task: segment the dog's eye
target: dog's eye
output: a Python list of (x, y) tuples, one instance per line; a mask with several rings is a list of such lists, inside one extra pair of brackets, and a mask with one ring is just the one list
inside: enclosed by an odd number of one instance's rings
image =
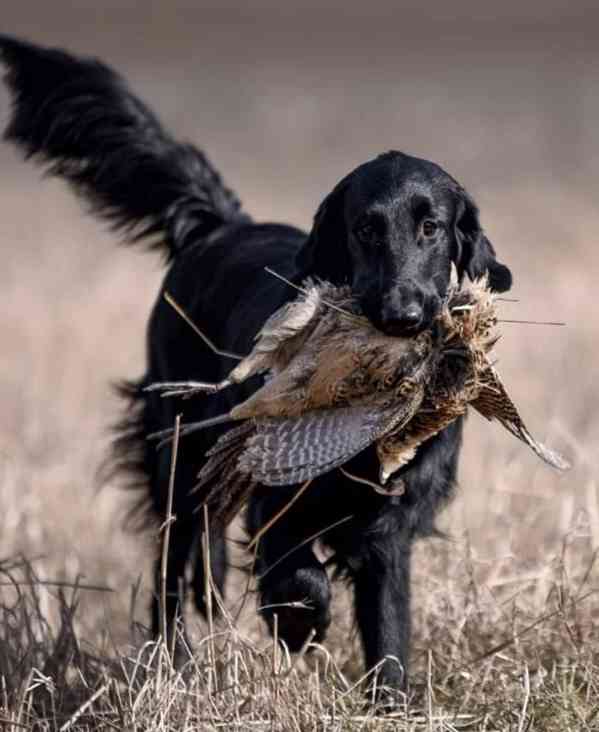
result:
[(360, 225), (356, 228), (355, 233), (356, 236), (361, 243), (372, 246), (379, 246), (381, 242), (380, 237), (375, 227), (372, 223), (367, 222)]
[(438, 226), (436, 222), (429, 219), (425, 219), (422, 224), (422, 231), (425, 237), (431, 237), (437, 232)]

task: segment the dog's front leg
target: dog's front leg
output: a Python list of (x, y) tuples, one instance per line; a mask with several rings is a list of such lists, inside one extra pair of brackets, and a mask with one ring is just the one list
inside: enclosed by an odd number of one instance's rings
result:
[(410, 634), (410, 574), (411, 540), (401, 534), (377, 532), (364, 537), (367, 543), (362, 554), (362, 561), (354, 573), (356, 614), (368, 669), (378, 665), (376, 679), (380, 698), (391, 699), (396, 690), (405, 691), (407, 686)]
[[(330, 621), (331, 587), (325, 568), (314, 554), (310, 537), (319, 526), (318, 521), (319, 515), (313, 502), (315, 494), (303, 494), (295, 505), (277, 520), (259, 540), (255, 569), (258, 576), (261, 601), (261, 612), (272, 633), (276, 625), (279, 638), (285, 642), (291, 651), (299, 651), (305, 642), (311, 639), (318, 642), (324, 640)], [(298, 490), (298, 485), (287, 488), (258, 488), (252, 497), (247, 515), (248, 533), (253, 537), (286, 505)]]

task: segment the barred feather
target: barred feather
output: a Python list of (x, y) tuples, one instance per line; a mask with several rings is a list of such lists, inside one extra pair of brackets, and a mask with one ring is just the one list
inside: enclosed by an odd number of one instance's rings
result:
[(227, 484), (227, 474), (236, 471), (238, 458), (245, 448), (247, 438), (252, 434), (255, 429), (254, 423), (250, 420), (224, 433), (206, 453), (208, 459), (198, 474), (198, 481), (193, 490), (198, 491), (203, 489), (209, 493), (212, 489), (208, 487), (215, 482), (219, 485)]
[(245, 504), (249, 498), (256, 483), (252, 477), (253, 476), (237, 471), (231, 473), (224, 492), (220, 482), (213, 485), (205, 500), (209, 508), (213, 525), (226, 527)]
[(248, 420), (234, 428), (228, 429), (206, 453), (207, 456), (215, 456), (233, 445), (238, 446), (241, 440), (248, 437), (255, 430), (255, 425), (253, 420)]
[(490, 367), (483, 372), (482, 379), (482, 387), (478, 398), (471, 402), (472, 406), (481, 414), (489, 420), (497, 419), (508, 431), (530, 447), (543, 461), (560, 470), (567, 470), (572, 466), (559, 454), (534, 439), (521, 418), (513, 402), (507, 393), (494, 368)]
[(262, 420), (257, 425), (256, 434), (249, 439), (245, 450), (238, 461), (239, 469), (252, 474), (256, 480), (267, 485), (279, 485), (300, 482), (314, 478), (344, 463), (371, 444), (393, 426), (402, 424), (409, 420), (420, 403), (406, 402), (374, 410), (371, 406), (340, 408), (316, 411), (292, 419)]
[(227, 446), (227, 448), (219, 451), (215, 454), (210, 456), (198, 474), (198, 482), (193, 490), (198, 490), (215, 477), (219, 477), (219, 473), (231, 464), (235, 464), (239, 456), (245, 447), (245, 441), (240, 441)]

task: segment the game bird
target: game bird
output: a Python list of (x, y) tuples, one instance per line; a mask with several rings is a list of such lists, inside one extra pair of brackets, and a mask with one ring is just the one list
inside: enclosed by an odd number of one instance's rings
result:
[[(243, 504), (257, 482), (273, 486), (305, 482), (339, 467), (374, 442), (380, 464), (378, 492), (401, 493), (401, 479), (384, 489), (390, 478), (414, 457), (419, 446), (466, 412), (469, 404), (489, 420), (496, 420), (531, 448), (543, 460), (559, 470), (570, 466), (560, 455), (533, 439), (488, 357), (498, 338), (495, 298), (483, 279), (467, 285), (454, 285), (440, 314), (431, 328), (414, 337), (387, 336), (375, 328), (361, 313), (348, 287), (336, 287), (326, 282), (305, 282), (298, 297), (272, 314), (258, 335), (254, 349), (220, 383), (188, 382), (157, 383), (148, 388), (162, 391), (164, 395), (192, 396), (200, 392), (214, 393), (257, 374), (268, 374), (265, 385), (226, 414), (182, 427), (181, 435), (221, 422), (242, 421), (240, 426), (224, 434), (208, 452), (209, 459), (200, 472), (196, 489), (204, 491), (214, 519), (228, 524)], [(169, 438), (172, 433), (168, 430), (157, 435)]]

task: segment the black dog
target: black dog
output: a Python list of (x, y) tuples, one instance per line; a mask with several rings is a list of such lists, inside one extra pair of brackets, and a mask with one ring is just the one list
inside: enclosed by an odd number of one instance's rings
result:
[[(172, 140), (151, 112), (130, 92), (123, 80), (103, 64), (1, 37), (0, 49), (14, 97), (13, 115), (5, 136), (66, 180), (132, 241), (151, 236), (172, 263), (163, 285), (220, 348), (245, 355), (266, 318), (296, 292), (264, 271), (266, 265), (299, 284), (307, 275), (352, 285), (372, 323), (389, 334), (415, 334), (432, 323), (447, 290), (452, 261), (461, 276), (477, 277), (487, 272), (492, 287), (500, 292), (511, 287), (510, 270), (496, 261), (494, 249), (482, 232), (476, 205), (460, 185), (436, 164), (397, 152), (388, 152), (362, 165), (345, 177), (319, 207), (310, 235), (290, 226), (254, 223), (200, 151)], [(405, 687), (410, 631), (410, 558), (413, 539), (433, 534), (436, 511), (450, 498), (455, 478), (463, 424), (458, 421), (420, 447), (416, 458), (401, 471), (407, 489), (402, 496), (384, 497), (333, 472), (318, 479), (260, 541), (257, 569), (263, 606), (302, 601), (309, 607), (277, 607), (279, 633), (293, 651), (301, 646), (313, 628), (321, 641), (329, 625), (330, 583), (307, 538), (324, 529), (322, 540), (334, 551), (334, 564), (354, 582), (356, 614), (368, 666), (381, 662), (382, 682), (398, 688)], [(235, 363), (211, 353), (163, 299), (161, 292), (151, 316), (148, 337), (148, 370), (142, 379), (123, 388), (131, 404), (116, 445), (120, 466), (131, 471), (159, 520), (164, 518), (170, 459), (169, 449), (158, 451), (146, 438), (149, 433), (171, 427), (178, 411), (188, 422), (223, 413), (258, 385), (257, 380), (217, 396), (177, 403), (143, 391), (151, 382), (195, 379), (218, 382)], [(201, 525), (200, 496), (191, 492), (205, 452), (220, 433), (214, 429), (182, 439), (177, 472), (173, 525), (168, 557), (167, 617), (170, 628), (183, 601), (186, 563), (195, 559), (193, 588), (198, 609), (205, 608), (203, 565), (196, 542)], [(250, 537), (290, 500), (298, 486), (279, 489), (262, 487), (253, 493), (246, 525)], [(210, 536), (211, 571), (218, 587), (223, 591), (227, 562), (225, 536)], [(351, 471), (377, 480), (377, 460), (370, 449), (352, 460)], [(158, 593), (153, 605), (153, 631), (159, 632)], [(272, 627), (275, 609), (262, 611)]]

